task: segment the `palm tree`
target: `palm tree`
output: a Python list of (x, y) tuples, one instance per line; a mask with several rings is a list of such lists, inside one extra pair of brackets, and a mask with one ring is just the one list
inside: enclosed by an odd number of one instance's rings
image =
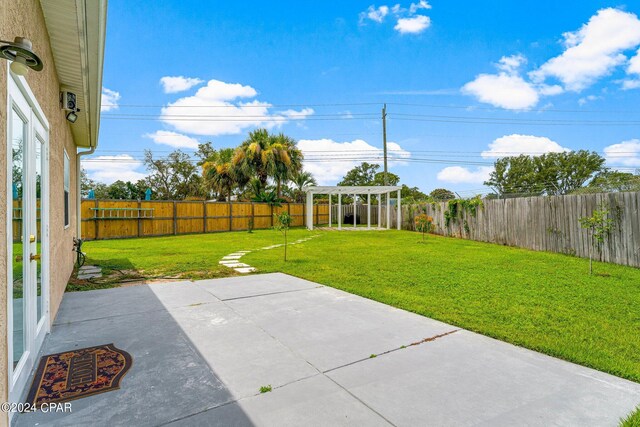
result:
[(277, 197), (281, 197), (281, 184), (289, 179), (301, 169), (303, 156), (301, 151), (297, 148), (293, 139), (282, 134), (272, 135), (265, 129), (258, 129), (251, 132), (246, 140), (236, 149), (232, 161), (234, 168), (239, 176), (249, 177), (254, 176), (260, 181), (262, 188), (266, 187), (268, 179), (271, 178), (275, 181)]
[(304, 202), (304, 193), (303, 188), (307, 186), (317, 185), (317, 182), (311, 173), (306, 171), (302, 171), (297, 173), (292, 177), (291, 182), (294, 184), (295, 188), (294, 187), (295, 200), (300, 203)]
[(282, 184), (288, 181), (301, 171), (303, 154), (296, 146), (295, 140), (281, 133), (276, 136), (271, 136), (271, 147), (272, 161), (270, 164), (270, 174), (276, 183), (276, 193), (279, 198), (282, 194)]
[(236, 171), (232, 163), (232, 158), (234, 154), (234, 149), (230, 148), (226, 148), (218, 151), (212, 159), (203, 164), (203, 174), (207, 181), (218, 194), (218, 200), (223, 202), (226, 197), (230, 201), (233, 190), (238, 184), (238, 180), (236, 175)]

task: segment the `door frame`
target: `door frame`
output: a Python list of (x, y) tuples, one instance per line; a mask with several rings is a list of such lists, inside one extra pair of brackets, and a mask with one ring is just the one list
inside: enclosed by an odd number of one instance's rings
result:
[[(37, 320), (37, 289), (34, 295), (29, 295), (29, 300), (25, 306), (25, 350), (18, 365), (13, 368), (13, 242), (11, 237), (13, 224), (13, 202), (7, 197), (6, 215), (7, 241), (7, 365), (8, 398), (10, 402), (19, 402), (23, 394), (45, 336), (50, 331), (50, 311), (49, 307), (50, 295), (50, 252), (49, 237), (50, 233), (49, 212), (49, 123), (36, 98), (25, 79), (10, 72), (9, 64), (7, 62), (7, 89), (6, 148), (7, 168), (5, 172), (7, 177), (6, 195), (12, 194), (12, 131), (12, 118), (14, 105), (21, 111), (27, 120), (24, 156), (32, 172), (35, 166), (33, 152), (38, 134), (42, 144), (41, 148), (42, 176), (40, 204), (41, 214), (41, 274), (42, 318)], [(28, 212), (23, 212), (23, 223), (32, 224), (34, 213), (31, 208), (37, 206), (36, 200), (29, 201)], [(27, 188), (35, 188), (34, 174), (29, 173)], [(34, 294), (33, 286), (29, 286), (22, 298), (27, 298), (27, 294)], [(22, 255), (26, 257), (27, 251)]]

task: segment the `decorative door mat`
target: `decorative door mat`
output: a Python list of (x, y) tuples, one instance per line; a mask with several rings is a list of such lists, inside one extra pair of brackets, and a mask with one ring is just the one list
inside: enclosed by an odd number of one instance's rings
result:
[(64, 402), (118, 389), (122, 379), (132, 365), (132, 357), (126, 352), (117, 348), (112, 343), (98, 346), (42, 356), (26, 401), (39, 409), (42, 404)]

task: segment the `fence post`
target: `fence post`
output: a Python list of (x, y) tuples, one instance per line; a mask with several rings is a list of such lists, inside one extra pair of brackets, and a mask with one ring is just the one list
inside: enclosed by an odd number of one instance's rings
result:
[(252, 230), (255, 229), (255, 209), (253, 201), (250, 202), (251, 208), (251, 222), (250, 231), (254, 231)]
[(203, 201), (203, 233), (207, 233), (207, 206), (206, 201), (207, 200)]
[(141, 202), (142, 201), (138, 200), (137, 205), (138, 209), (137, 214), (137, 237), (141, 237), (141, 220), (140, 216)]
[(229, 201), (229, 231), (232, 231), (232, 221), (233, 217), (232, 212), (232, 207), (233, 205), (230, 199)]
[(175, 199), (173, 202), (173, 234), (176, 235), (177, 235), (177, 207)]
[(273, 217), (274, 213), (273, 205), (270, 205), (270, 214), (271, 212), (270, 218), (270, 222), (272, 228), (274, 225), (274, 221)]
[[(99, 231), (98, 215), (99, 211), (97, 210), (95, 211), (94, 212), (94, 232), (95, 230), (94, 236), (95, 240), (98, 240), (98, 236), (99, 234), (98, 229)], [(99, 202), (96, 198), (95, 203), (95, 208), (98, 209), (99, 207)]]

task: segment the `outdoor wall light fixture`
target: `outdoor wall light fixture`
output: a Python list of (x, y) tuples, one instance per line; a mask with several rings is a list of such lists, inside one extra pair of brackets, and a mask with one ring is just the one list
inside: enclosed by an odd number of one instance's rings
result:
[(66, 118), (69, 122), (74, 123), (75, 123), (78, 117), (78, 116), (75, 111), (71, 111), (67, 113)]
[(35, 71), (41, 71), (43, 68), (43, 62), (32, 50), (32, 44), (29, 39), (21, 37), (15, 37), (15, 40), (12, 42), (0, 40), (0, 57), (12, 61), (10, 68), (13, 73), (17, 75), (24, 76), (27, 72), (29, 68)]

